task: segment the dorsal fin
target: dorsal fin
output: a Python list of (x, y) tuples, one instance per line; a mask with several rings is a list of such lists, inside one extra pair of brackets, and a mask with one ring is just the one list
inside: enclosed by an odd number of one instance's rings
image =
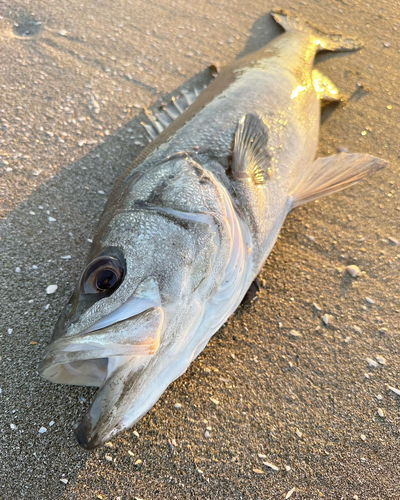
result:
[(190, 105), (194, 103), (200, 94), (215, 78), (217, 76), (218, 70), (214, 64), (209, 67), (210, 76), (207, 79), (207, 83), (200, 86), (195, 86), (190, 89), (183, 89), (175, 96), (173, 96), (168, 104), (163, 104), (154, 111), (145, 108), (144, 110), (147, 120), (140, 123), (145, 129), (148, 135), (149, 142), (153, 141), (158, 135), (168, 127), (171, 123), (188, 109)]
[(264, 184), (268, 178), (272, 177), (272, 166), (271, 157), (268, 148), (268, 130), (266, 126), (259, 116), (250, 113), (244, 116), (239, 120), (235, 134), (234, 141), (233, 154), (231, 170), (233, 177), (238, 178), (248, 177), (256, 184)]

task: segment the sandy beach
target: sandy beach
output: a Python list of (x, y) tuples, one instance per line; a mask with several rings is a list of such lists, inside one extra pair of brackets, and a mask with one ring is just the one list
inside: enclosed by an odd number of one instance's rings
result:
[[(189, 499), (400, 499), (400, 126), (400, 3), (388, 1), (317, 0), (273, 3), (259, 1), (151, 1), (6, 0), (0, 4), (0, 256), (1, 260), (0, 315), (0, 499), (156, 500)], [(260, 276), (262, 286), (256, 301), (237, 310), (184, 375), (173, 383), (154, 407), (136, 426), (90, 454), (79, 447), (72, 430), (87, 409), (95, 389), (54, 385), (42, 379), (36, 371), (56, 321), (79, 276), (99, 218), (113, 184), (148, 142), (141, 124), (142, 109), (166, 101), (180, 89), (201, 83), (209, 64), (221, 66), (260, 47), (282, 32), (267, 13), (275, 6), (293, 10), (319, 28), (357, 36), (366, 46), (355, 53), (320, 53), (315, 64), (348, 98), (346, 104), (324, 106), (318, 153), (321, 157), (343, 150), (366, 153), (389, 160), (388, 167), (355, 187), (292, 211)], [(354, 278), (345, 269), (352, 264), (361, 272)], [(45, 293), (49, 285), (58, 285), (53, 294)]]

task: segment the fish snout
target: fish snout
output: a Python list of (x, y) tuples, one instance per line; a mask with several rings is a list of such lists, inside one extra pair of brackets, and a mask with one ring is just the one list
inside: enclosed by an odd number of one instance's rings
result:
[(88, 451), (92, 451), (103, 444), (103, 441), (100, 439), (98, 434), (93, 434), (90, 418), (87, 414), (84, 418), (74, 430), (74, 434), (79, 445), (84, 449)]
[(98, 445), (95, 440), (92, 439), (90, 435), (91, 433), (91, 427), (89, 419), (85, 415), (85, 417), (78, 426), (74, 429), (74, 433), (77, 441), (80, 446), (84, 449), (90, 451), (94, 450)]

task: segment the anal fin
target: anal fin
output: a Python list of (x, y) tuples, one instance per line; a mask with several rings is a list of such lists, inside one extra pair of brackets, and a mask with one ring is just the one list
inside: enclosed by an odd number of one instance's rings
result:
[(292, 192), (292, 209), (309, 201), (334, 193), (350, 186), (358, 182), (367, 176), (382, 169), (387, 165), (387, 161), (365, 154), (357, 154), (340, 153), (332, 156), (316, 159), (309, 167)]

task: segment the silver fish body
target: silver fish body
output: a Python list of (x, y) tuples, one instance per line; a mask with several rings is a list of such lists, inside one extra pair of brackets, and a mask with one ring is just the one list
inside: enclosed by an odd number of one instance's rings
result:
[(273, 16), (288, 31), (262, 49), (231, 64), (200, 95), (195, 102), (149, 145), (136, 161), (131, 171), (119, 180), (106, 206), (84, 270), (72, 297), (57, 323), (52, 341), (40, 368), (42, 375), (53, 382), (99, 386), (99, 391), (88, 413), (76, 431), (79, 443), (88, 450), (100, 445), (122, 430), (131, 426), (151, 408), (171, 382), (181, 375), (205, 346), (210, 338), (236, 309), (270, 253), (286, 215), (295, 206), (353, 184), (369, 173), (384, 167), (383, 161), (364, 154), (338, 155), (314, 161), (318, 141), (321, 99), (341, 99), (332, 83), (313, 69), (313, 59), (318, 50), (354, 49), (357, 45), (352, 39), (326, 35), (277, 10)]

